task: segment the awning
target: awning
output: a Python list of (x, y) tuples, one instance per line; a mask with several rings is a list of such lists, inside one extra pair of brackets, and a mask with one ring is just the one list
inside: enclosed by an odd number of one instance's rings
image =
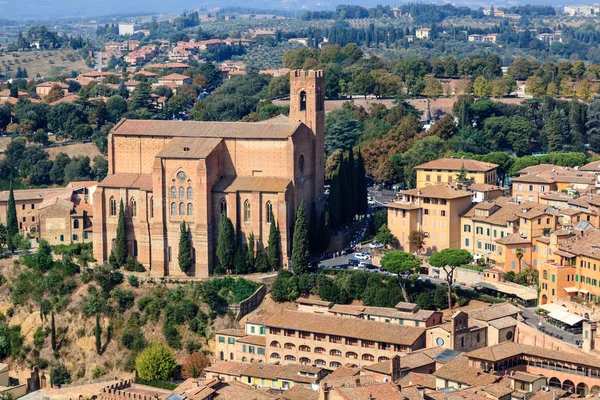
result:
[(553, 303), (546, 303), (548, 304), (541, 305), (540, 308), (550, 313), (554, 312), (558, 312), (567, 311), (566, 308)]
[(536, 291), (520, 285), (496, 282), (477, 282), (476, 286), (487, 289), (494, 290), (501, 293), (512, 295), (521, 299), (525, 301), (532, 301), (538, 298)]
[(566, 311), (554, 311), (549, 314), (548, 317), (556, 320), (568, 325), (572, 326), (582, 321), (584, 318)]
[(563, 289), (568, 293), (577, 293), (579, 290), (577, 288), (573, 287), (567, 287)]
[(584, 294), (589, 294), (589, 291), (584, 289), (581, 289), (578, 291)]

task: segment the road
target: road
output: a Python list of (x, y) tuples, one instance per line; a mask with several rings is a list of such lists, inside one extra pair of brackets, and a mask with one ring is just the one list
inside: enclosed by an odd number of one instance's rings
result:
[(579, 334), (575, 334), (568, 332), (548, 323), (544, 320), (539, 317), (535, 314), (536, 307), (532, 307), (528, 308), (524, 308), (522, 311), (522, 315), (524, 319), (524, 322), (538, 330), (540, 330), (540, 321), (543, 328), (543, 332), (561, 340), (565, 342), (570, 343), (576, 345), (576, 341), (581, 340), (583, 335)]

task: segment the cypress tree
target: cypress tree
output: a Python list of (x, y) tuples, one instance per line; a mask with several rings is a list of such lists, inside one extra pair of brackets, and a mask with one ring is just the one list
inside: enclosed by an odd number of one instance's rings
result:
[(298, 209), (294, 229), (292, 248), (292, 269), (295, 274), (298, 275), (305, 272), (307, 268), (309, 259), (308, 223), (307, 221), (304, 201), (302, 201)]
[(354, 154), (351, 146), (348, 153), (347, 162), (347, 172), (348, 176), (350, 197), (347, 199), (349, 200), (350, 218), (354, 218), (358, 211), (357, 204), (357, 186), (356, 175)]
[(247, 272), (250, 273), (254, 271), (255, 257), (255, 237), (253, 233), (251, 233), (248, 240), (248, 247), (246, 255), (246, 266), (248, 270)]
[(57, 350), (56, 329), (55, 324), (55, 315), (53, 310), (51, 313), (51, 343), (52, 349), (55, 353)]
[(331, 227), (336, 228), (342, 223), (342, 219), (341, 193), (340, 186), (339, 173), (335, 173), (332, 180), (330, 185), (329, 202), (329, 209), (330, 221)]
[(328, 246), (330, 238), (329, 216), (329, 212), (327, 208), (321, 214), (319, 220), (319, 250), (322, 251), (326, 250)]
[(563, 147), (563, 143), (561, 133), (561, 120), (559, 111), (556, 108), (551, 114), (547, 122), (546, 126), (544, 130), (546, 135), (547, 141), (547, 149), (548, 153), (556, 152), (561, 151)]
[(235, 236), (232, 222), (223, 212), (220, 219), (218, 239), (217, 250), (217, 254), (221, 267), (226, 270), (232, 268), (234, 264), (235, 248)]
[(125, 217), (123, 201), (121, 198), (119, 209), (118, 223), (115, 242), (115, 246), (114, 253), (116, 262), (119, 267), (124, 265), (127, 259), (128, 255), (127, 249), (126, 234)]
[(339, 185), (341, 196), (340, 198), (341, 202), (341, 222), (345, 222), (349, 220), (353, 217), (352, 213), (352, 209), (351, 205), (353, 201), (351, 192), (350, 187), (350, 181), (348, 171), (348, 165), (346, 157), (342, 157), (340, 161), (339, 172), (338, 170), (339, 180)]
[(182, 221), (180, 227), (180, 234), (179, 245), (178, 260), (180, 268), (183, 272), (187, 272), (191, 267), (193, 263), (192, 256), (192, 252), (189, 235), (188, 231), (186, 227), (185, 221)]
[(280, 255), (279, 234), (277, 226), (273, 216), (271, 216), (271, 223), (268, 241), (267, 255), (268, 263), (271, 268), (276, 269), (280, 266)]
[(12, 252), (15, 248), (14, 243), (14, 238), (18, 233), (18, 225), (14, 195), (12, 180), (10, 184), (9, 196), (7, 204), (7, 213), (6, 217), (7, 225), (6, 229), (7, 231), (7, 245)]
[(309, 226), (309, 239), (310, 249), (313, 253), (318, 251), (319, 247), (319, 228), (317, 216), (316, 205), (314, 201), (311, 204), (311, 212)]
[(366, 215), (368, 207), (367, 200), (367, 186), (365, 177), (366, 175), (364, 160), (360, 151), (358, 153), (356, 164), (356, 174), (357, 190), (356, 194), (357, 206), (357, 213), (361, 215)]
[(95, 335), (95, 339), (96, 349), (98, 355), (101, 355), (102, 351), (101, 337), (102, 329), (100, 325), (100, 317), (98, 312), (96, 315)]

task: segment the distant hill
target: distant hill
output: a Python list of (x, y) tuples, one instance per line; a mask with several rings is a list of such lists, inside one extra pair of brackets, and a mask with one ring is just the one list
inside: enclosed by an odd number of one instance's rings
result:
[[(186, 9), (240, 6), (239, 0), (175, 0), (171, 1), (157, 0), (0, 0), (0, 14), (1, 18), (21, 20), (72, 17), (90, 17), (113, 14), (170, 12), (178, 13)], [(244, 7), (288, 9), (286, 10), (311, 10), (332, 9), (339, 4), (349, 4), (373, 7), (378, 4), (398, 5), (407, 3), (410, 1), (390, 0), (335, 0), (324, 2), (317, 0), (282, 0), (278, 2), (266, 2), (259, 0), (250, 0), (243, 3)], [(525, 4), (546, 4), (554, 6), (577, 3), (577, 0), (525, 0), (520, 1), (512, 0), (501, 0), (493, 5), (498, 6)], [(486, 3), (480, 0), (457, 0), (455, 4), (478, 8)], [(443, 1), (427, 0), (412, 0), (409, 2), (434, 3), (443, 3)]]

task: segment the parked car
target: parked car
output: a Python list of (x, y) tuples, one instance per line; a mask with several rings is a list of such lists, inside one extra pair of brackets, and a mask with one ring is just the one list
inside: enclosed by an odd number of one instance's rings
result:
[(383, 244), (373, 241), (373, 242), (369, 244), (369, 247), (373, 249), (379, 248), (383, 248), (384, 246)]
[(363, 261), (358, 264), (358, 267), (367, 270), (373, 270), (378, 268), (369, 263)]
[(353, 266), (355, 265), (359, 265), (361, 261), (359, 259), (355, 258), (350, 258), (348, 261), (349, 265)]
[(361, 260), (366, 260), (370, 259), (370, 255), (367, 253), (356, 253), (355, 256), (356, 259)]

